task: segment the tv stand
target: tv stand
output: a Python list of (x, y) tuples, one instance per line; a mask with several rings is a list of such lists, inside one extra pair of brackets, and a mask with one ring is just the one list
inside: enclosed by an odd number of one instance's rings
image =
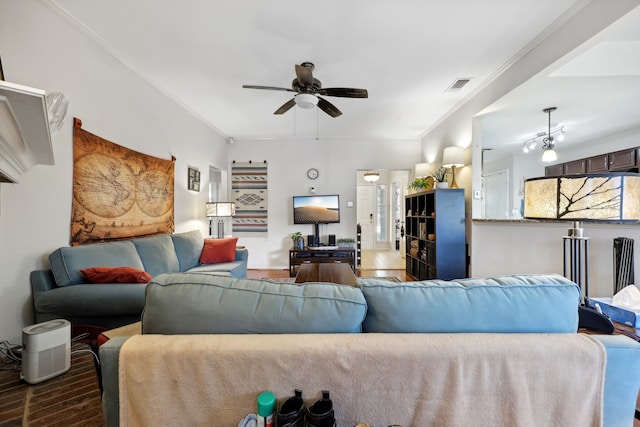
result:
[(301, 250), (299, 249), (290, 249), (289, 254), (289, 269), (290, 277), (295, 277), (301, 264), (312, 263), (347, 263), (355, 273), (355, 249), (351, 248), (343, 248), (331, 249), (320, 247), (312, 249), (306, 248)]

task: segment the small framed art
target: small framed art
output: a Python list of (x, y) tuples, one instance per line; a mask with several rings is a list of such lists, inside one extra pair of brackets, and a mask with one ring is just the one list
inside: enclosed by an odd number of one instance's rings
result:
[(188, 190), (200, 192), (200, 172), (197, 168), (189, 167), (188, 168)]

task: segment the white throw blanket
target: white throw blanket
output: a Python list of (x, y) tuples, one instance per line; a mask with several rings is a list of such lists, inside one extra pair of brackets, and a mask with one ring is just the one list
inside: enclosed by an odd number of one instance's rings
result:
[(272, 390), (280, 401), (293, 394), (294, 388), (301, 388), (307, 404), (318, 398), (322, 389), (330, 390), (338, 426), (351, 427), (360, 422), (376, 426), (399, 424), (405, 427), (420, 426), (538, 427), (543, 426), (582, 427), (601, 426), (606, 351), (598, 341), (585, 334), (307, 334), (303, 335), (136, 335), (126, 341), (120, 352), (120, 426), (235, 426), (242, 417), (256, 410), (255, 399), (261, 391)]

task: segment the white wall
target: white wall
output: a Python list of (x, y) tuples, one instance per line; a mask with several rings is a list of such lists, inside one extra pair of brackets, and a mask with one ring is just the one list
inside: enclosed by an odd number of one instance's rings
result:
[[(249, 268), (288, 268), (288, 251), (291, 245), (289, 235), (298, 230), (304, 235), (313, 234), (313, 225), (294, 225), (292, 217), (292, 195), (309, 195), (309, 187), (314, 186), (317, 194), (340, 194), (341, 223), (321, 226), (321, 235), (334, 234), (338, 237), (356, 237), (356, 171), (360, 169), (412, 169), (420, 160), (420, 140), (355, 140), (302, 138), (295, 140), (271, 141), (261, 140), (257, 141), (237, 140), (229, 149), (229, 161), (268, 161), (268, 204), (269, 226), (268, 235), (264, 237), (239, 237), (239, 244), (244, 244), (249, 250)], [(306, 171), (313, 167), (319, 169), (319, 177), (315, 180), (307, 179)], [(353, 201), (355, 207), (347, 209), (347, 201)]]
[(32, 270), (48, 267), (48, 254), (55, 249), (69, 244), (72, 190), (72, 128), (73, 116), (83, 120), (83, 129), (137, 151), (167, 159), (174, 155), (177, 159), (175, 167), (175, 216), (176, 232), (198, 229), (208, 234), (204, 209), (207, 196), (206, 190), (199, 193), (186, 191), (187, 165), (200, 168), (202, 183), (208, 182), (208, 165), (216, 166), (227, 172), (227, 144), (222, 137), (152, 87), (42, 4), (35, 1), (4, 1), (0, 3), (0, 50), (6, 81), (43, 89), (48, 92), (61, 91), (69, 100), (69, 111), (63, 127), (53, 138), (55, 166), (37, 166), (25, 174), (19, 184), (0, 184), (0, 230), (2, 254), (0, 258), (0, 339), (19, 343), (22, 326), (33, 324), (33, 315), (29, 274)]

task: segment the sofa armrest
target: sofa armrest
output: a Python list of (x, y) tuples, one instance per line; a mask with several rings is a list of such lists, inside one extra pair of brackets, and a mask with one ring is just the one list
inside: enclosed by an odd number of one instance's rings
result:
[(248, 250), (244, 247), (236, 247), (235, 261), (241, 261), (245, 263), (246, 264), (248, 260)]
[(100, 365), (103, 389), (102, 400), (103, 413), (106, 427), (119, 426), (119, 356), (120, 350), (124, 342), (131, 337), (123, 336), (117, 336), (110, 339), (99, 347)]
[(39, 293), (48, 291), (57, 288), (56, 282), (51, 269), (45, 270), (35, 270), (30, 273), (30, 280), (31, 286), (34, 296)]
[(592, 336), (602, 343), (607, 353), (607, 361), (605, 377), (604, 393), (603, 426), (628, 426), (633, 424), (635, 413), (636, 402), (640, 381), (640, 343), (622, 335), (597, 335)]

